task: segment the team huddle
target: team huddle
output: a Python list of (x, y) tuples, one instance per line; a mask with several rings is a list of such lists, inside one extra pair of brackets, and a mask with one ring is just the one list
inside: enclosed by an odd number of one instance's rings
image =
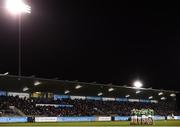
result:
[(154, 123), (154, 110), (152, 109), (143, 109), (139, 110), (137, 109), (133, 109), (131, 112), (131, 125), (145, 125), (143, 124), (149, 125), (153, 125)]

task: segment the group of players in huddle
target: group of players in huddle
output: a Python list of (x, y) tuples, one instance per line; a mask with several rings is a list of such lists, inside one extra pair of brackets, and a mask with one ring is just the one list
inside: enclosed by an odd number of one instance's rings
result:
[(153, 125), (154, 123), (154, 110), (152, 109), (140, 109), (142, 110), (137, 109), (133, 109), (132, 111), (131, 109), (131, 125), (146, 125), (144, 124), (149, 125)]

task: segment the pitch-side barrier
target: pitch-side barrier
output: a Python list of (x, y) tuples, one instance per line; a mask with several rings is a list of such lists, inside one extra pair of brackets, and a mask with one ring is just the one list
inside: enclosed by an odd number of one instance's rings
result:
[[(128, 116), (84, 116), (82, 117), (0, 117), (0, 123), (11, 123), (16, 122), (14, 123), (21, 122), (83, 122), (100, 121), (126, 121), (130, 120), (130, 117)], [(154, 120), (165, 120), (165, 116), (154, 116)], [(175, 117), (168, 116), (167, 119), (170, 120), (174, 119), (175, 120), (180, 120), (180, 116), (173, 116)]]

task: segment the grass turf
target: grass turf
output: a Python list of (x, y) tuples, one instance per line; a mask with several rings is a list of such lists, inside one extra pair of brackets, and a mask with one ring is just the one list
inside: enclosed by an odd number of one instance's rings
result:
[[(130, 126), (130, 122), (128, 121), (116, 121), (112, 122), (66, 122), (50, 123), (0, 123), (0, 126)], [(175, 120), (173, 121), (156, 121), (154, 126), (180, 126), (180, 121)]]

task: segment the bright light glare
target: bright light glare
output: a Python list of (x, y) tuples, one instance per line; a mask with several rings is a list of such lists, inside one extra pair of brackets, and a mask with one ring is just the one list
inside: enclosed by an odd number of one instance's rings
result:
[(110, 92), (114, 91), (114, 88), (109, 88), (108, 91)]
[(131, 96), (129, 95), (124, 96), (127, 98)]
[(83, 86), (79, 85), (78, 85), (75, 87), (75, 89), (79, 89)]
[(4, 75), (8, 75), (9, 73), (10, 72), (6, 72), (5, 74), (4, 72)]
[(139, 81), (135, 81), (134, 84), (134, 85), (136, 88), (140, 88), (144, 85)]
[(149, 99), (152, 99), (153, 97), (154, 96), (150, 96)]
[(26, 91), (30, 89), (28, 87), (24, 87), (23, 89), (24, 93)]
[(6, 0), (6, 9), (13, 14), (29, 13), (31, 13), (31, 7), (23, 2), (23, 0)]
[(165, 97), (161, 97), (161, 100), (165, 100), (166, 98)]
[(173, 93), (169, 95), (172, 97), (175, 97), (177, 95)]
[(65, 90), (64, 94), (67, 94), (71, 92), (69, 90)]
[(102, 96), (104, 94), (101, 92), (97, 94), (99, 95), (97, 96)]
[(136, 91), (136, 94), (138, 94), (142, 91)]
[(34, 86), (37, 86), (41, 84), (41, 82), (37, 81), (35, 83), (34, 81)]
[(9, 72), (7, 72), (3, 74), (0, 74), (0, 76), (5, 76), (9, 74)]

